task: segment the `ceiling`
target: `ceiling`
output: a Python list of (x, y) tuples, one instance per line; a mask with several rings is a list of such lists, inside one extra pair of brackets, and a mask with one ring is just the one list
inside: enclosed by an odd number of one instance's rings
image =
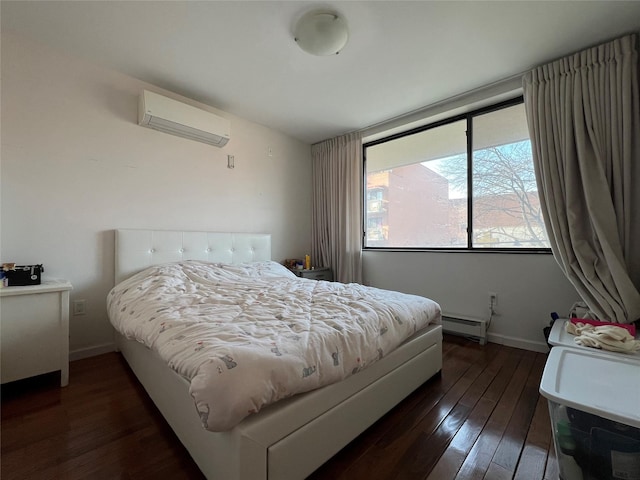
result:
[[(267, 125), (310, 144), (375, 124), (516, 75), (535, 66), (626, 33), (640, 31), (640, 1), (494, 1), (342, 1), (324, 2), (302, 1), (1, 1), (1, 26), (51, 46), (233, 114)], [(338, 56), (313, 57), (297, 47), (292, 34), (296, 20), (310, 9), (330, 7), (345, 16), (350, 28), (350, 41)]]

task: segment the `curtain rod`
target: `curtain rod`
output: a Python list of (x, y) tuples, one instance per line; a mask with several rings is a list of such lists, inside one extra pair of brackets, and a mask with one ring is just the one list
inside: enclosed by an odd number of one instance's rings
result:
[[(497, 88), (510, 86), (511, 90), (515, 89), (515, 82), (518, 81), (518, 88), (520, 85), (520, 81), (525, 72), (518, 74), (500, 80), (447, 98), (402, 114), (367, 126), (363, 128), (352, 130), (338, 136), (356, 133), (364, 133), (370, 130), (382, 127), (388, 124), (391, 129), (394, 123), (420, 115), (426, 114), (430, 111), (456, 102), (474, 95), (480, 94)], [(329, 139), (326, 139), (318, 142), (311, 145), (317, 145)], [(505, 93), (509, 91), (509, 88), (502, 92), (499, 93)], [(513, 81), (514, 85), (510, 85)]]
[(424, 113), (436, 108), (450, 104), (467, 97), (482, 93), (489, 90), (510, 84), (510, 83), (521, 79), (526, 72), (523, 72), (474, 89), (472, 89), (464, 92), (430, 104), (405, 113), (370, 125), (364, 128), (352, 131), (351, 133), (359, 131), (363, 132), (367, 130), (382, 126), (410, 117)]

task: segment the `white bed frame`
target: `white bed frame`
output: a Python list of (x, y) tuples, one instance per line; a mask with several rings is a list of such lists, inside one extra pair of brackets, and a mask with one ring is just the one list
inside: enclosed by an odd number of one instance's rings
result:
[[(442, 369), (442, 333), (440, 325), (433, 325), (375, 364), (339, 383), (281, 401), (244, 420), (231, 431), (218, 433), (208, 431), (203, 428), (193, 400), (190, 395), (188, 382), (172, 370), (153, 352), (139, 343), (118, 335), (116, 340), (121, 352), (151, 398), (207, 478), (214, 480), (292, 480), (306, 477), (398, 403), (416, 388)], [(160, 263), (190, 259), (237, 263), (271, 259), (271, 237), (264, 234), (127, 230), (116, 230), (116, 283), (149, 266)]]

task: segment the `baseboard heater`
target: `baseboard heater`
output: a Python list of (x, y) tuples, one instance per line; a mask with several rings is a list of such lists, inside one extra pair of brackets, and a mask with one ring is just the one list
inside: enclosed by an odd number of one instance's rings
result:
[(487, 340), (487, 320), (474, 318), (458, 315), (442, 314), (442, 326), (444, 332), (467, 337), (471, 337), (478, 340), (481, 345), (485, 345)]

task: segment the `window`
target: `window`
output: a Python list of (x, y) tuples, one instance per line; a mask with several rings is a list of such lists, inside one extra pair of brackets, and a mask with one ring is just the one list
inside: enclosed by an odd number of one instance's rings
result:
[(432, 125), (372, 142), (364, 145), (365, 171), (365, 248), (485, 249), (497, 250), (549, 249), (549, 244), (541, 214), (524, 109), (521, 98)]

